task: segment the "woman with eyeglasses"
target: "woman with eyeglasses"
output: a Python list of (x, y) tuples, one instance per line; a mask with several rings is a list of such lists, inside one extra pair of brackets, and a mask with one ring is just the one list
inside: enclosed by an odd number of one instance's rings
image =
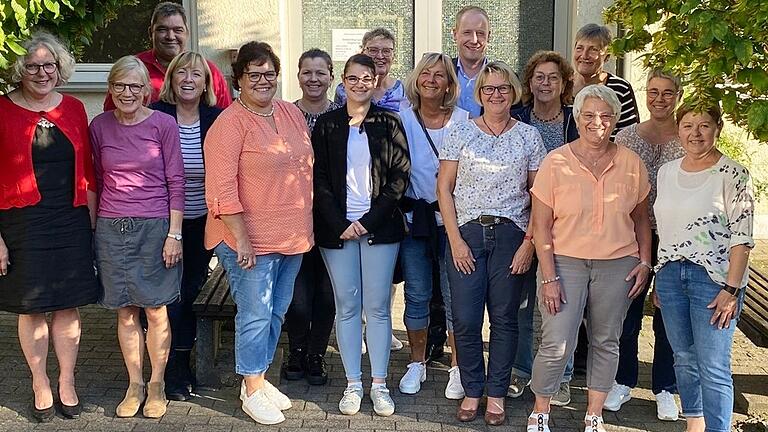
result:
[(586, 317), (590, 343), (589, 366), (587, 373), (588, 400), (584, 422), (585, 432), (604, 432), (602, 412), (605, 399), (613, 384), (619, 360), (619, 340), (625, 315), (630, 304), (644, 289), (651, 267), (651, 236), (647, 202), (650, 188), (647, 171), (637, 154), (623, 146), (618, 146), (609, 139), (621, 106), (614, 91), (602, 85), (592, 85), (584, 88), (575, 98), (574, 109), (580, 138), (549, 153), (542, 163), (531, 191), (533, 198), (533, 237), (543, 279), (538, 293), (539, 307), (542, 317), (542, 339), (533, 365), (531, 389), (535, 395), (535, 406), (528, 420), (527, 432), (549, 432), (550, 399), (558, 392), (567, 361), (574, 352), (579, 325)]
[[(129, 385), (125, 397), (115, 410), (118, 417), (134, 417), (142, 404), (144, 417), (158, 418), (165, 414), (167, 401), (164, 388), (164, 375), (171, 342), (171, 333), (166, 306), (179, 298), (182, 270), (182, 225), (185, 200), (184, 191), (185, 181), (178, 127), (173, 117), (145, 106), (151, 91), (148, 71), (142, 62), (133, 56), (125, 56), (114, 64), (108, 76), (109, 93), (117, 109), (100, 114), (90, 124), (90, 135), (94, 150), (94, 163), (99, 196), (95, 236), (95, 247), (98, 275), (105, 292), (101, 302), (105, 307), (117, 310), (118, 321), (117, 326), (118, 338), (129, 378)], [(146, 386), (143, 375), (143, 353), (147, 350), (151, 365), (151, 377)], [(147, 330), (145, 335), (139, 317), (142, 308), (147, 316)]]
[[(475, 89), (475, 100), (484, 108), (481, 117), (457, 123), (450, 128), (440, 151), (440, 163), (437, 184), (437, 196), (449, 244), (446, 251), (454, 334), (461, 380), (465, 395), (457, 411), (458, 421), (467, 422), (476, 419), (481, 397), (487, 395), (485, 422), (490, 425), (499, 425), (505, 422), (505, 400), (518, 339), (517, 316), (524, 281), (532, 276), (534, 249), (530, 234), (530, 195), (528, 190), (546, 153), (541, 136), (535, 128), (511, 118), (510, 107), (521, 99), (521, 85), (514, 71), (505, 62), (489, 62), (479, 73)], [(489, 357), (487, 371), (484, 364), (482, 330), (486, 307), (490, 321)]]
[(210, 213), (206, 227), (205, 240), (206, 248), (214, 250), (226, 272), (233, 299), (237, 306), (235, 321), (235, 372), (243, 376), (240, 392), (243, 411), (259, 424), (276, 424), (286, 420), (282, 412), (292, 407), (290, 399), (264, 378), (273, 360), (285, 314), (292, 300), (295, 280), (302, 262), (302, 255), (310, 250), (314, 243), (312, 231), (312, 177), (313, 153), (304, 117), (296, 105), (275, 98), (280, 70), (280, 60), (268, 44), (254, 41), (241, 46), (233, 66), (234, 87), (241, 92), (239, 98), (221, 114), (209, 131), (204, 146), (206, 169), (206, 199)]
[[(659, 239), (653, 209), (657, 191), (657, 176), (661, 166), (673, 160), (683, 157), (685, 153), (680, 143), (675, 115), (675, 109), (682, 96), (682, 86), (680, 78), (656, 68), (648, 74), (646, 88), (646, 104), (651, 118), (639, 124), (629, 126), (618, 133), (615, 140), (617, 145), (622, 145), (637, 153), (643, 161), (648, 172), (651, 188), (649, 194), (649, 211), (652, 233), (652, 265), (656, 265), (656, 258)], [(610, 411), (618, 411), (622, 405), (631, 399), (631, 391), (638, 383), (638, 340), (641, 328), (646, 296), (651, 285), (652, 277), (649, 277), (644, 289), (632, 303), (623, 324), (623, 329), (620, 340), (619, 364), (615, 382), (607, 397), (604, 408)], [(656, 398), (657, 416), (660, 420), (674, 421), (678, 419), (678, 409), (673, 394), (676, 390), (676, 382), (673, 367), (673, 353), (665, 331), (661, 310), (655, 306), (653, 315), (654, 349), (652, 372), (652, 390)], [(656, 304), (656, 293), (651, 296)]]
[[(30, 405), (32, 418), (39, 422), (49, 422), (55, 417), (54, 398), (47, 372), (48, 345), (52, 342), (59, 365), (58, 390), (61, 412), (66, 419), (80, 417), (81, 405), (75, 387), (75, 367), (80, 341), (81, 325), (78, 307), (97, 302), (100, 294), (93, 268), (92, 227), (95, 209), (96, 192), (86, 114), (83, 104), (75, 98), (60, 93), (54, 88), (67, 82), (74, 71), (75, 61), (61, 42), (48, 33), (37, 32), (21, 44), (28, 54), (18, 57), (11, 70), (14, 89), (0, 99), (0, 182), (2, 189), (0, 196), (0, 310), (18, 314), (18, 333), (19, 341), (32, 377), (33, 400)], [(51, 318), (50, 328), (45, 318), (48, 312)]]
[(347, 380), (347, 386), (339, 403), (342, 414), (353, 415), (359, 411), (363, 395), (361, 363), (362, 335), (362, 314), (367, 316), (367, 344), (371, 367), (372, 384), (370, 394), (374, 410), (378, 415), (387, 416), (394, 414), (395, 406), (386, 385), (392, 330), (390, 302), (392, 278), (400, 243), (405, 233), (404, 217), (397, 204), (407, 189), (410, 170), (410, 161), (406, 136), (397, 114), (372, 104), (376, 75), (376, 65), (368, 55), (355, 54), (346, 62), (342, 77), (347, 97), (346, 105), (320, 116), (311, 135), (316, 159), (314, 170), (314, 211), (316, 240), (328, 270), (332, 284), (336, 308), (336, 336)]
[[(392, 111), (398, 112), (410, 105), (405, 93), (404, 84), (399, 80), (389, 75), (391, 70), (395, 54), (395, 38), (392, 32), (387, 29), (379, 27), (364, 34), (362, 41), (362, 53), (372, 58), (376, 67), (374, 87), (372, 99), (373, 104)], [(346, 88), (343, 82), (336, 87), (335, 102), (341, 105), (346, 102), (347, 98)]]

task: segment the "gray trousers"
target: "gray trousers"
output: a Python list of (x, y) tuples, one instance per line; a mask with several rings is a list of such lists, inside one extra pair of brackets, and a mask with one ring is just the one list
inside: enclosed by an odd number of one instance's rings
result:
[(531, 388), (536, 395), (550, 397), (557, 392), (568, 360), (575, 350), (580, 323), (585, 319), (587, 332), (590, 343), (587, 361), (587, 389), (603, 392), (610, 392), (618, 368), (619, 344), (623, 321), (631, 301), (627, 296), (635, 280), (625, 281), (626, 277), (639, 262), (637, 257), (629, 257), (607, 260), (588, 260), (555, 255), (556, 273), (561, 277), (560, 284), (565, 293), (566, 304), (561, 305), (560, 312), (553, 316), (548, 312), (539, 292), (539, 306), (542, 317), (542, 340), (533, 365)]

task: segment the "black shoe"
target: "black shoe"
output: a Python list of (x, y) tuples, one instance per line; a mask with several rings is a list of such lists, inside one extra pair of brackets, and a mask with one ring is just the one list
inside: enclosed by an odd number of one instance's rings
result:
[(165, 383), (165, 392), (167, 399), (177, 401), (186, 401), (191, 399), (191, 395), (188, 386), (180, 381), (176, 379), (171, 380), (166, 378)]
[(287, 359), (282, 365), (281, 371), (284, 378), (288, 380), (299, 380), (303, 378), (305, 374), (304, 364), (306, 360), (306, 355), (304, 350), (296, 349), (298, 350), (291, 350)]
[(73, 406), (69, 406), (61, 403), (61, 412), (64, 418), (69, 419), (79, 419), (82, 411), (82, 406), (79, 402)]
[(307, 380), (310, 385), (323, 385), (327, 383), (328, 378), (326, 368), (326, 364), (322, 355), (314, 354), (308, 356), (306, 366)]
[(431, 345), (431, 344), (426, 347), (426, 362), (429, 363), (433, 361), (437, 361), (441, 359), (444, 355), (444, 345), (440, 344), (441, 345)]
[(31, 412), (33, 419), (39, 423), (47, 423), (52, 421), (55, 416), (55, 409), (52, 403), (50, 407), (43, 409), (38, 409), (35, 407), (34, 398), (31, 404)]

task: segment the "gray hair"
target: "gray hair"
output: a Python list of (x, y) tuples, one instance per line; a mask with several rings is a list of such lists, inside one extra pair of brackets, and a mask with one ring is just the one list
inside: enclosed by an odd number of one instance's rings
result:
[(573, 107), (574, 116), (578, 117), (580, 114), (582, 106), (587, 98), (595, 98), (601, 100), (610, 106), (617, 120), (621, 112), (621, 104), (614, 90), (613, 90), (602, 84), (594, 84), (584, 87), (576, 96)]
[(680, 77), (671, 73), (667, 72), (660, 68), (655, 68), (649, 72), (646, 81), (646, 85), (650, 83), (651, 79), (655, 78), (659, 78), (666, 79), (672, 82), (675, 90), (679, 92), (682, 88), (682, 81)]
[(392, 41), (394, 47), (396, 44), (395, 36), (391, 31), (387, 29), (382, 27), (378, 27), (371, 30), (365, 33), (362, 39), (361, 48), (364, 49), (370, 41), (376, 38), (381, 38)]
[(151, 93), (152, 89), (148, 71), (145, 65), (136, 57), (132, 55), (127, 55), (117, 60), (111, 68), (107, 79), (109, 84), (111, 84), (133, 71), (137, 72), (144, 87), (143, 89), (144, 97), (147, 101)]
[[(76, 63), (74, 58), (65, 45), (57, 38), (51, 34), (45, 31), (37, 31), (28, 39), (22, 42), (21, 46), (27, 51), (27, 55), (39, 47), (44, 47), (52, 54), (57, 64), (57, 73), (58, 77), (57, 86), (65, 84), (74, 73)], [(24, 66), (27, 58), (26, 54), (25, 56), (19, 56), (13, 64), (11, 80), (14, 83), (19, 83), (25, 71)]]
[(575, 44), (582, 40), (589, 40), (598, 42), (601, 48), (605, 48), (612, 42), (612, 33), (608, 27), (593, 23), (590, 23), (580, 28), (575, 36)]

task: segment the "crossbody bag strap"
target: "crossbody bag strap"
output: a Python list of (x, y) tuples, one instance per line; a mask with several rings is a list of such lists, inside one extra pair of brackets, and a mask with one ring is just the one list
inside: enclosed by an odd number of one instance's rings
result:
[(439, 153), (430, 135), (427, 130), (423, 121), (417, 109), (413, 110), (418, 122), (420, 125), (436, 157), (439, 159)]

